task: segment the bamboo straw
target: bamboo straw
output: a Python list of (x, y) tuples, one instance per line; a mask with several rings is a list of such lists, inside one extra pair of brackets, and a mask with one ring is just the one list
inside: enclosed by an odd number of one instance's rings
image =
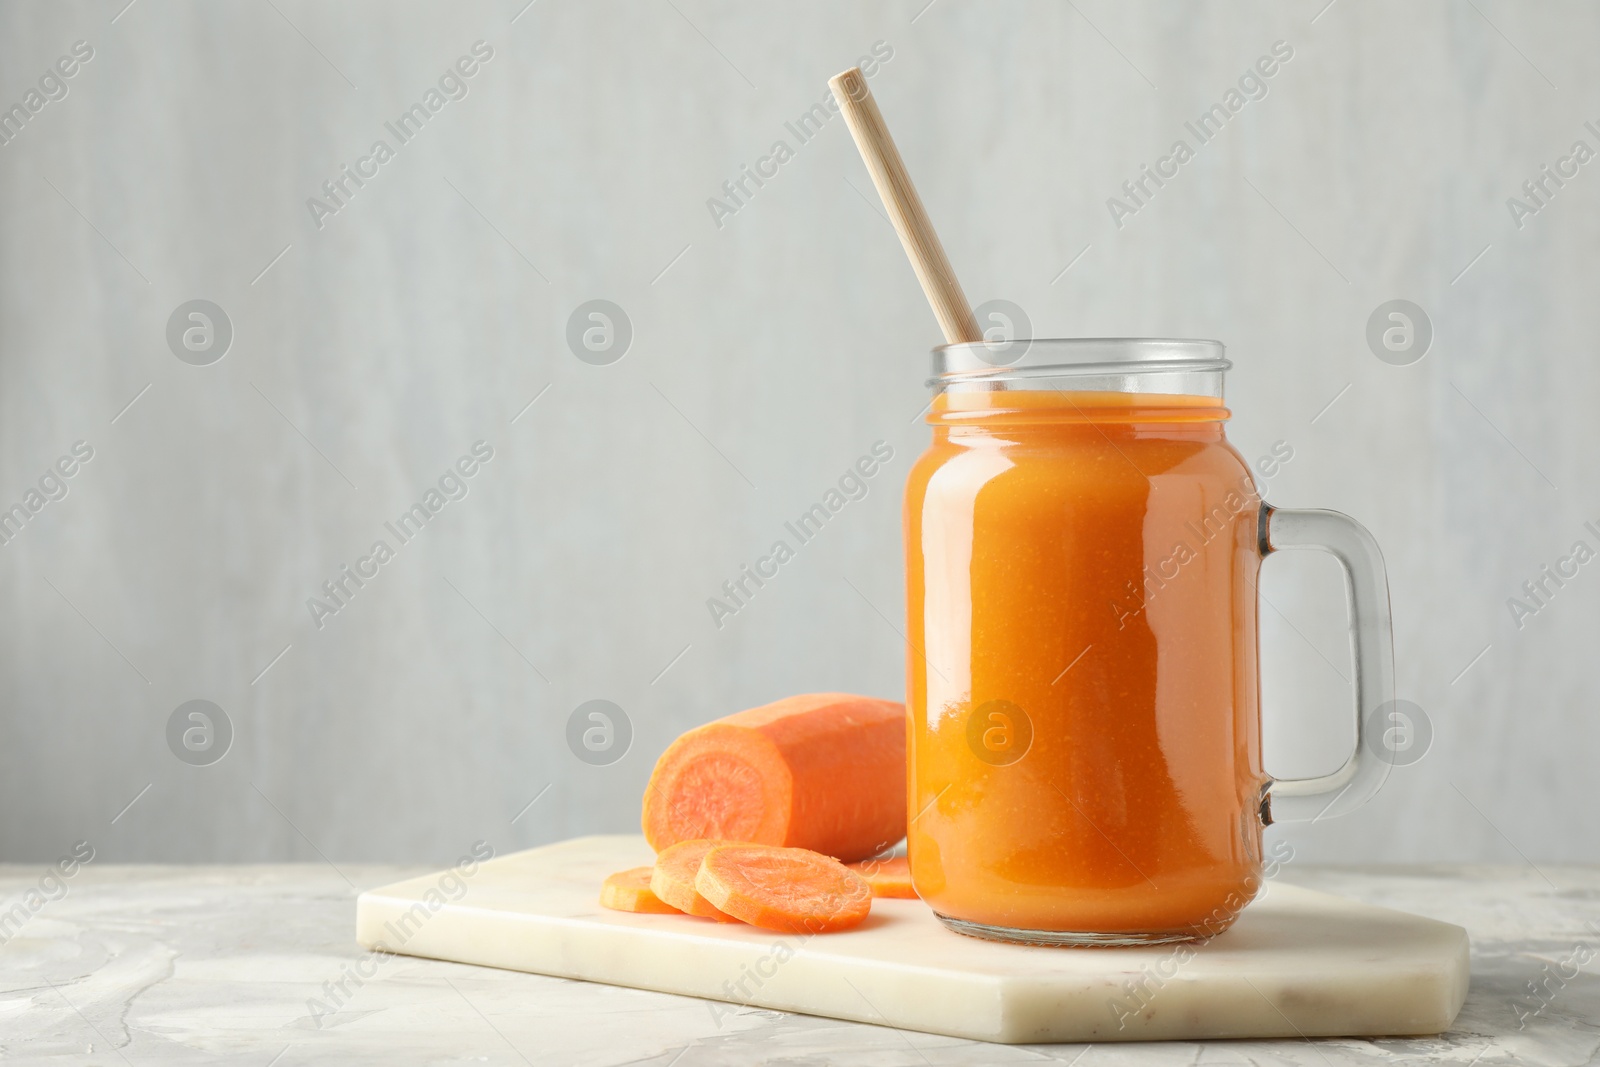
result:
[(888, 129), (860, 69), (853, 67), (828, 80), (862, 157), (948, 343), (954, 344), (984, 340), (981, 331)]

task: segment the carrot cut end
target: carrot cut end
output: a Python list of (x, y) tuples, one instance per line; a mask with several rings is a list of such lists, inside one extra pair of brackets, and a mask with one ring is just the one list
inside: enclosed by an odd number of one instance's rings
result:
[(780, 841), (790, 818), (788, 772), (774, 746), (752, 731), (735, 728), (723, 722), (713, 722), (689, 731), (672, 743), (659, 759), (646, 790), (641, 821), (646, 839), (658, 851), (686, 840)]

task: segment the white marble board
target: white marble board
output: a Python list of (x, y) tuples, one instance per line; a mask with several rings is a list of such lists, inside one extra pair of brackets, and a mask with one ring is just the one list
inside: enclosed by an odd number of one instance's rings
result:
[(853, 931), (808, 937), (672, 915), (632, 915), (602, 909), (596, 895), (606, 873), (650, 863), (654, 855), (641, 837), (595, 835), (491, 859), (467, 874), (439, 873), (364, 892), (357, 901), (357, 940), (364, 946), (411, 955), (613, 984), (966, 1038), (1008, 1043), (1435, 1034), (1448, 1028), (1467, 995), (1469, 950), (1466, 932), (1458, 926), (1273, 882), (1230, 930), (1202, 945), (1115, 949), (1034, 948), (981, 941), (950, 932), (917, 900), (875, 900), (869, 920)]

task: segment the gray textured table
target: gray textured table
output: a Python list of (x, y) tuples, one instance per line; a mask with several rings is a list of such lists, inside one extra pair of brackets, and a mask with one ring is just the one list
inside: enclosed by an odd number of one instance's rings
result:
[(16, 1063), (157, 1064), (445, 1063), (622, 1065), (873, 1064), (878, 1066), (1060, 1062), (1091, 1067), (1116, 1064), (1386, 1064), (1409, 1063), (1567, 1065), (1596, 1063), (1600, 1046), (1600, 875), (1596, 868), (1296, 868), (1284, 880), (1457, 923), (1473, 936), (1473, 978), (1467, 1003), (1453, 1030), (1435, 1039), (1176, 1043), (1159, 1045), (995, 1046), (806, 1016), (747, 1010), (711, 1012), (705, 1002), (683, 997), (417, 959), (369, 957), (353, 944), (354, 890), (418, 874), (419, 868), (309, 866), (116, 867), (94, 863), (65, 880), (47, 879), (45, 865), (0, 866), (0, 1059)]

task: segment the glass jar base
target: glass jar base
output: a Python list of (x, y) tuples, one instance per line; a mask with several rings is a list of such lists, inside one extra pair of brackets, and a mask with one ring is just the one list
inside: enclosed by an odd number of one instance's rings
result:
[(972, 922), (936, 913), (936, 917), (949, 928), (964, 935), (987, 940), (1019, 944), (1050, 947), (1132, 947), (1184, 943), (1205, 940), (1201, 933), (1181, 930), (1103, 933), (1023, 929)]

